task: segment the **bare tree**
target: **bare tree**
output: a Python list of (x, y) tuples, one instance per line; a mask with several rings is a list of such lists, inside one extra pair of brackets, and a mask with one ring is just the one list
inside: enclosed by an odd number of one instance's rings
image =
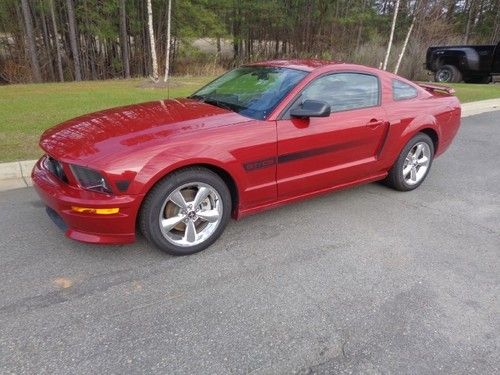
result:
[(152, 77), (153, 81), (157, 82), (159, 77), (158, 70), (158, 65), (156, 51), (155, 40), (154, 33), (153, 24), (152, 5), (151, 0), (147, 0), (148, 23), (148, 30), (150, 42), (151, 55), (152, 59)]
[(75, 73), (75, 81), (81, 81), (82, 79), (81, 68), (77, 41), (76, 30), (76, 22), (74, 8), (73, 0), (66, 0), (67, 6), (68, 17), (69, 31), (70, 42), (73, 58)]
[(494, 9), (496, 9), (496, 16), (494, 21), (493, 30), (491, 37), (491, 42), (492, 44), (497, 43), (498, 40), (496, 36), (500, 34), (500, 1), (498, 1), (495, 5)]
[(123, 66), (124, 70), (125, 78), (130, 78), (130, 69), (129, 54), (128, 39), (126, 17), (126, 5), (125, 0), (120, 0), (119, 4), (120, 22), (120, 44), (122, 55)]
[(420, 1), (417, 0), (415, 4), (414, 12), (411, 24), (407, 32), (403, 45), (402, 49), (398, 57), (397, 63), (394, 70), (394, 73), (397, 74), (408, 44), (410, 37), (416, 22), (417, 17), (419, 10)]
[(26, 36), (30, 58), (32, 74), (34, 82), (41, 82), (42, 80), (38, 58), (37, 54), (36, 45), (31, 14), (28, 2), (28, 0), (22, 0), (21, 3), (23, 15), (26, 31)]
[(61, 49), (59, 41), (59, 36), (56, 19), (55, 15), (54, 4), (53, 0), (50, 0), (49, 4), (52, 24), (54, 35), (54, 43), (56, 47), (56, 57), (58, 73), (59, 80), (60, 82), (64, 82), (64, 77), (62, 65), (62, 57)]
[(406, 50), (409, 40), (411, 34), (415, 24), (416, 18), (416, 16), (414, 16), (411, 24), (409, 28), (401, 51), (398, 57), (397, 63), (395, 67), (394, 72), (396, 74), (398, 73), (401, 62)]
[(392, 46), (395, 28), (400, 2), (400, 0), (396, 0), (396, 4), (395, 6), (394, 13), (392, 21), (390, 36), (388, 44), (384, 61), (383, 66), (382, 64), (382, 69), (385, 70), (387, 69), (387, 65)]
[(168, 22), (167, 27), (167, 35), (166, 56), (166, 60), (164, 82), (167, 82), (169, 74), (170, 62), (170, 51), (171, 29), (171, 4), (172, 0), (168, 0), (168, 4), (167, 21)]
[(463, 41), (464, 44), (467, 44), (469, 40), (471, 27), (472, 20), (475, 7), (475, 3), (474, 0), (470, 0), (468, 1), (469, 7), (468, 5), (467, 19), (466, 28)]

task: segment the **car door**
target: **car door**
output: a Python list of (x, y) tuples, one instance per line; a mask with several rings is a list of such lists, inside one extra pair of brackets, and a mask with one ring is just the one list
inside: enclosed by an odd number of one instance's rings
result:
[[(379, 78), (375, 75), (358, 72), (341, 72), (323, 75), (317, 78), (305, 87), (277, 122), (278, 154), (277, 177), (278, 199), (281, 200), (348, 183), (368, 176), (380, 150), (388, 128), (385, 113), (381, 106), (381, 86)], [(328, 103), (331, 107), (331, 113), (329, 117), (294, 118), (290, 116), (290, 112), (295, 106), (299, 106), (307, 99), (320, 100)]]

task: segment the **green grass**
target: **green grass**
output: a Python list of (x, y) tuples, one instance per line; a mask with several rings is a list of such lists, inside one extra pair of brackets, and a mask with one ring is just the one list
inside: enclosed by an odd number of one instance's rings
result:
[[(17, 85), (0, 86), (0, 162), (38, 158), (42, 154), (37, 144), (39, 137), (44, 130), (63, 121), (83, 114), (117, 106), (167, 98), (167, 88), (151, 88), (147, 80), (141, 79), (121, 80), (41, 84)], [(491, 85), (463, 84), (452, 84), (461, 102), (467, 102), (495, 98), (500, 98), (500, 84)], [(171, 98), (187, 96), (206, 83), (214, 77), (173, 77), (169, 92)]]
[(500, 98), (500, 84), (473, 84), (460, 83), (456, 84), (448, 84), (456, 90), (456, 95), (462, 103), (489, 99)]

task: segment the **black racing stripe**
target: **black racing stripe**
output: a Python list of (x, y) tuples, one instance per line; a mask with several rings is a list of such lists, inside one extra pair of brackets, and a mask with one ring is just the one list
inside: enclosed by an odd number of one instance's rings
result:
[(302, 151), (286, 154), (280, 155), (278, 158), (278, 163), (285, 163), (301, 159), (320, 155), (322, 154), (334, 152), (352, 147), (360, 144), (360, 141), (354, 141), (352, 142), (348, 142), (340, 144), (336, 144), (323, 147), (310, 149)]
[(272, 166), (278, 164), (290, 162), (306, 158), (339, 151), (361, 145), (370, 141), (367, 138), (366, 140), (362, 140), (330, 145), (318, 148), (313, 148), (306, 150), (281, 155), (277, 158), (271, 157), (245, 163), (243, 166), (247, 172)]

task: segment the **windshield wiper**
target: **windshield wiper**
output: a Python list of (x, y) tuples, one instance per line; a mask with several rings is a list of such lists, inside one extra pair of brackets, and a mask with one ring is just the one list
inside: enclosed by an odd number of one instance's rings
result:
[(203, 101), (204, 101), (205, 97), (201, 95), (196, 95), (194, 94), (190, 96), (187, 98), (192, 99), (197, 99)]
[(226, 109), (234, 112), (234, 108), (229, 104), (225, 102), (220, 101), (216, 99), (207, 97), (203, 97), (205, 98), (201, 98), (202, 101), (208, 104), (214, 105), (218, 107)]
[(194, 95), (189, 96), (190, 99), (200, 100), (202, 102), (209, 104), (235, 112), (235, 108), (230, 104), (216, 99), (212, 97), (194, 94)]

